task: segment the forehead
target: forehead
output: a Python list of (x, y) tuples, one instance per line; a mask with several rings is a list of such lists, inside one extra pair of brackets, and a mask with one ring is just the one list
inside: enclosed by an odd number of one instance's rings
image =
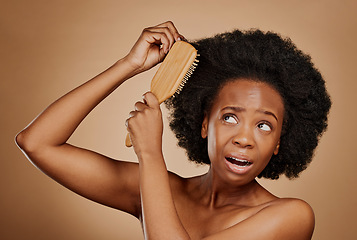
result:
[(238, 79), (236, 80), (230, 81), (223, 86), (218, 93), (213, 103), (212, 108), (223, 108), (230, 105), (242, 107), (248, 109), (260, 109), (273, 111), (283, 117), (284, 109), (284, 105), (283, 100), (281, 96), (278, 91), (277, 91), (267, 83), (245, 79)]

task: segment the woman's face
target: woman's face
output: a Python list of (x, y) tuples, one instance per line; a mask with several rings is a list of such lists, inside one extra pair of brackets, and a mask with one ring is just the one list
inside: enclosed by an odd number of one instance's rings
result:
[(245, 79), (238, 79), (235, 81), (228, 82), (219, 92), (213, 104), (209, 115), (205, 117), (202, 126), (202, 137), (207, 138), (208, 144), (208, 152), (211, 163), (211, 171), (218, 175), (223, 179), (230, 181), (236, 181), (242, 184), (247, 183), (255, 179), (267, 165), (272, 155), (278, 153), (279, 145), (284, 113), (284, 107), (282, 98), (278, 92), (268, 84), (261, 82), (257, 82)]

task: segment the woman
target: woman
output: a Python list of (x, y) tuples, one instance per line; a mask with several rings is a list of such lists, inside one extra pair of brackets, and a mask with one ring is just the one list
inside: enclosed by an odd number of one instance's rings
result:
[(179, 95), (167, 101), (167, 105), (172, 109), (171, 127), (178, 137), (180, 146), (185, 147), (190, 160), (211, 165), (209, 171), (204, 175), (191, 178), (184, 178), (167, 171), (162, 152), (162, 133), (163, 129), (161, 111), (156, 98), (151, 92), (144, 94), (143, 101), (137, 102), (126, 123), (139, 164), (111, 159), (95, 152), (70, 145), (66, 142), (80, 123), (94, 107), (124, 82), (135, 75), (147, 70), (161, 62), (174, 43), (183, 39), (171, 21), (145, 29), (127, 56), (121, 59), (106, 71), (70, 92), (53, 103), (16, 137), (17, 144), (34, 164), (52, 178), (73, 191), (89, 199), (134, 215), (142, 222), (145, 239), (311, 239), (314, 226), (314, 215), (310, 206), (302, 200), (277, 198), (256, 182), (256, 176), (275, 179), (283, 173), (290, 177), (296, 177), (310, 161), (320, 135), (325, 129), (330, 103), (322, 78), (312, 65), (309, 58), (298, 50), (289, 40), (284, 40), (275, 34), (256, 31), (244, 33), (236, 31), (193, 43), (201, 55), (199, 66)]

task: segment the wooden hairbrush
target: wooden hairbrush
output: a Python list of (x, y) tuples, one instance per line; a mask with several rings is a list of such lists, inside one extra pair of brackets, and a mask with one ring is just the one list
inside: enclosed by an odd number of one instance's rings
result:
[[(197, 55), (197, 50), (193, 46), (188, 43), (184, 41), (176, 41), (172, 47), (157, 71), (152, 80), (150, 90), (157, 98), (160, 104), (172, 96), (176, 93), (179, 94), (183, 87), (186, 82), (193, 72), (197, 65), (198, 60), (196, 59)], [(128, 148), (132, 146), (129, 135), (128, 133), (126, 137), (125, 143)]]

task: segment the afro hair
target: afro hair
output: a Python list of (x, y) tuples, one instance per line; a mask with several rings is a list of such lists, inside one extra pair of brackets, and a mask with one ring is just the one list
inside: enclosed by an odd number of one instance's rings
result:
[(285, 174), (289, 178), (295, 178), (304, 170), (311, 161), (320, 137), (327, 127), (327, 118), (331, 105), (330, 98), (326, 90), (325, 83), (320, 73), (314, 66), (309, 55), (305, 54), (295, 46), (289, 38), (283, 38), (278, 34), (255, 29), (246, 31), (236, 30), (196, 41), (191, 43), (199, 52), (199, 63), (194, 73), (187, 82), (181, 92), (165, 102), (170, 112), (170, 126), (178, 140), (178, 145), (186, 150), (189, 160), (202, 164), (210, 164), (207, 147), (207, 139), (201, 138), (201, 128), (205, 113), (208, 113), (220, 89), (229, 81), (245, 78), (267, 83), (279, 92), (284, 101), (285, 112), (282, 135), (281, 134), (279, 153), (272, 156), (268, 164), (258, 177), (278, 179), (281, 174)]

